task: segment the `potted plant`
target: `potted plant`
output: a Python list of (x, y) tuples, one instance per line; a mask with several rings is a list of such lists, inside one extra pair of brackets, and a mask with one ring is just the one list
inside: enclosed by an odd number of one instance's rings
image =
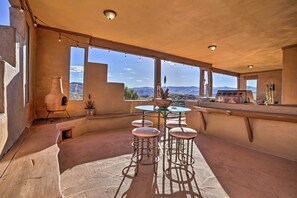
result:
[[(164, 92), (163, 88), (161, 88), (157, 91), (159, 92), (158, 95), (162, 98), (155, 98), (155, 102), (158, 107), (161, 108), (165, 108), (169, 107), (172, 102), (172, 99), (167, 97), (169, 96), (169, 89), (167, 88)], [(164, 88), (166, 84), (166, 76), (164, 76)]]
[(86, 103), (85, 104), (85, 108), (86, 114), (87, 116), (91, 116), (95, 114), (95, 110), (94, 101), (91, 100), (91, 94), (89, 94), (88, 97), (88, 99)]

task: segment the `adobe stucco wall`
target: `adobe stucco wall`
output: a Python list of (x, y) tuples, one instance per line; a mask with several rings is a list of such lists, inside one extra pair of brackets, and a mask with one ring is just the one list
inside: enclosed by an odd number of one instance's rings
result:
[[(2, 109), (0, 113), (0, 157), (2, 157), (11, 147), (18, 138), (25, 128), (31, 124), (34, 118), (33, 101), (34, 74), (35, 63), (36, 41), (36, 32), (30, 18), (24, 13), (20, 13), (18, 8), (14, 8), (10, 7), (10, 21), (11, 27), (1, 27), (1, 38), (7, 38), (1, 41), (0, 50), (2, 58), (0, 62), (1, 79), (1, 92), (0, 90), (1, 97)], [(26, 70), (25, 65), (26, 23), (28, 23), (30, 30), (30, 55), (29, 59), (30, 63), (29, 68), (29, 75), (30, 77), (29, 82), (26, 82), (25, 74)], [(26, 83), (29, 84), (29, 102), (25, 103), (25, 89)]]
[[(68, 86), (69, 76), (70, 54), (70, 46), (75, 44), (72, 41), (72, 43), (67, 39), (63, 39), (62, 42), (58, 42), (58, 33), (51, 31), (39, 28), (37, 28), (37, 47), (38, 45), (36, 64), (36, 76), (35, 93), (34, 97), (35, 101), (35, 106), (36, 118), (43, 118), (47, 116), (46, 107), (44, 101), (45, 96), (49, 93), (51, 86), (51, 76), (63, 76), (62, 84), (64, 92), (68, 97), (69, 90)], [(69, 105), (68, 110), (71, 115), (80, 115), (81, 111), (80, 111), (74, 106), (84, 105), (84, 101), (76, 101), (74, 102), (70, 101)], [(73, 37), (81, 42), (87, 43), (88, 39), (76, 37)], [(63, 113), (62, 116), (66, 116)]]
[[(36, 82), (35, 91), (35, 102), (36, 118), (44, 118), (47, 114), (46, 107), (44, 103), (45, 96), (49, 93), (51, 86), (51, 77), (59, 75), (63, 77), (63, 89), (65, 94), (69, 97), (69, 85), (70, 51), (70, 47), (77, 44), (67, 39), (63, 39), (62, 42), (58, 42), (58, 33), (42, 28), (38, 28), (37, 31), (38, 49), (37, 54)], [(134, 112), (134, 105), (146, 104), (146, 101), (124, 101), (124, 84), (120, 83), (107, 83), (107, 72), (108, 66), (104, 64), (91, 63), (87, 62), (87, 47), (86, 50), (85, 62), (84, 101), (69, 101), (67, 108), (67, 110), (71, 116), (81, 116), (85, 115), (85, 100), (87, 100), (88, 94), (91, 94), (95, 104), (96, 110), (96, 114)], [(69, 36), (84, 43), (88, 43), (89, 39), (87, 38), (70, 35)], [(58, 113), (53, 116), (66, 116), (62, 113), (59, 115)]]
[(243, 74), (240, 75), (240, 89), (246, 89), (246, 82), (245, 78), (253, 77), (257, 77), (257, 100), (266, 100), (266, 84), (270, 84), (271, 82), (276, 85), (275, 86), (274, 97), (275, 101), (281, 102), (282, 86), (282, 70), (277, 70), (273, 71), (259, 72), (255, 73)]
[(282, 103), (285, 104), (297, 104), (297, 43), (296, 45), (285, 47), (283, 49), (283, 80), (282, 99)]

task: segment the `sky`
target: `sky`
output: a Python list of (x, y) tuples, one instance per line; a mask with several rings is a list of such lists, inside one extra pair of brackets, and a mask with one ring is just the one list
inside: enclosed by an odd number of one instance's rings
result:
[[(108, 64), (108, 82), (118, 82), (125, 83), (125, 86), (130, 88), (141, 87), (154, 87), (154, 59), (146, 57), (123, 53), (106, 49), (94, 48), (89, 48), (89, 54), (88, 61), (90, 62)], [(166, 86), (199, 86), (200, 72), (199, 67), (198, 67), (161, 60), (161, 76), (162, 86), (164, 86), (163, 80), (165, 75), (167, 80)], [(70, 82), (83, 82), (84, 49), (82, 48), (71, 47), (71, 63)], [(213, 79), (214, 83), (214, 87), (222, 87), (227, 86), (237, 88), (237, 78), (221, 74), (214, 73)]]
[(9, 17), (9, 9), (10, 5), (8, 1), (9, 0), (0, 0), (0, 25), (10, 26), (8, 25), (10, 24)]
[[(103, 63), (108, 64), (108, 82), (124, 82), (126, 87), (127, 85), (129, 88), (140, 87), (154, 87), (154, 59), (152, 58), (142, 57), (130, 54), (103, 49), (95, 48), (90, 48), (89, 51), (89, 62)], [(165, 86), (199, 86), (200, 76), (200, 71), (198, 67), (167, 61), (161, 60), (161, 75), (162, 87), (163, 83), (164, 76), (166, 76), (167, 81)], [(215, 85), (220, 86), (237, 87), (237, 81), (235, 77), (231, 77), (224, 75), (219, 74), (214, 76), (214, 81)]]
[(253, 80), (247, 80), (247, 86), (253, 87), (257, 87), (257, 80), (255, 79), (251, 79)]
[(166, 61), (162, 60), (164, 61), (161, 61), (161, 78), (162, 86), (164, 86), (164, 76), (166, 76), (166, 86), (194, 86), (198, 87), (199, 86), (200, 76), (200, 71), (198, 67), (195, 67), (188, 65)]
[(89, 48), (89, 54), (88, 61), (98, 63), (108, 64), (108, 82), (124, 82), (126, 86), (130, 88), (139, 87), (154, 87), (154, 59), (146, 57), (123, 53), (104, 49), (94, 48)]
[(84, 48), (72, 47), (71, 48), (70, 54), (71, 52), (70, 61), (70, 82), (78, 82), (83, 83), (84, 81), (84, 62), (85, 50)]
[[(89, 54), (88, 61), (92, 62), (108, 64), (108, 82), (121, 82), (130, 88), (139, 87), (154, 87), (154, 59), (146, 57), (123, 53), (110, 50), (95, 48), (89, 48)], [(161, 71), (162, 87), (164, 77), (166, 74), (167, 81), (166, 86), (199, 86), (199, 68), (187, 65), (165, 61), (161, 61)], [(84, 60), (84, 56), (85, 50), (82, 48), (71, 47), (71, 52), (70, 77), (70, 82), (83, 82)], [(221, 87), (225, 86), (232, 87), (236, 87), (237, 83), (236, 78), (220, 74), (214, 73), (213, 80), (214, 87)], [(9, 25), (9, 9), (10, 5), (8, 0), (0, 0), (0, 25)]]
[(223, 74), (213, 72), (213, 87), (226, 87), (224, 86), (228, 87), (237, 88), (237, 77), (230, 76)]

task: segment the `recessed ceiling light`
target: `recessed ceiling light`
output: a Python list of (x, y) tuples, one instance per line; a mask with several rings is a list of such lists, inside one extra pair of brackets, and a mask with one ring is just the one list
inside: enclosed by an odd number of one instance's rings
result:
[(211, 44), (213, 45), (209, 45), (208, 48), (209, 49), (212, 51), (214, 51), (217, 47), (218, 46)]
[(114, 11), (109, 9), (105, 10), (103, 12), (105, 16), (106, 16), (108, 20), (113, 20), (117, 15), (118, 14)]
[(251, 69), (255, 66), (251, 65), (246, 66), (250, 69)]

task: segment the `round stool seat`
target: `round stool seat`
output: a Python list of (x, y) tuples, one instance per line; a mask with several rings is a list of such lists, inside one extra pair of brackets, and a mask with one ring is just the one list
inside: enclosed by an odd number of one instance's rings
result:
[(174, 127), (176, 128), (172, 128), (169, 132), (169, 135), (175, 137), (175, 138), (184, 139), (191, 139), (196, 137), (198, 132), (193, 129), (186, 127)]
[(173, 121), (169, 121), (166, 123), (166, 127), (172, 129), (170, 128), (181, 127), (185, 127), (188, 125), (184, 122), (178, 123), (180, 122), (175, 120)]
[(131, 123), (133, 127), (152, 127), (153, 126), (153, 122), (149, 120), (144, 120), (144, 122), (143, 124), (143, 120), (133, 120), (135, 121), (131, 121), (133, 122)]
[(160, 131), (155, 128), (147, 127), (139, 127), (141, 128), (137, 128), (133, 129), (132, 134), (137, 137), (142, 138), (150, 138), (159, 136), (160, 132)]

